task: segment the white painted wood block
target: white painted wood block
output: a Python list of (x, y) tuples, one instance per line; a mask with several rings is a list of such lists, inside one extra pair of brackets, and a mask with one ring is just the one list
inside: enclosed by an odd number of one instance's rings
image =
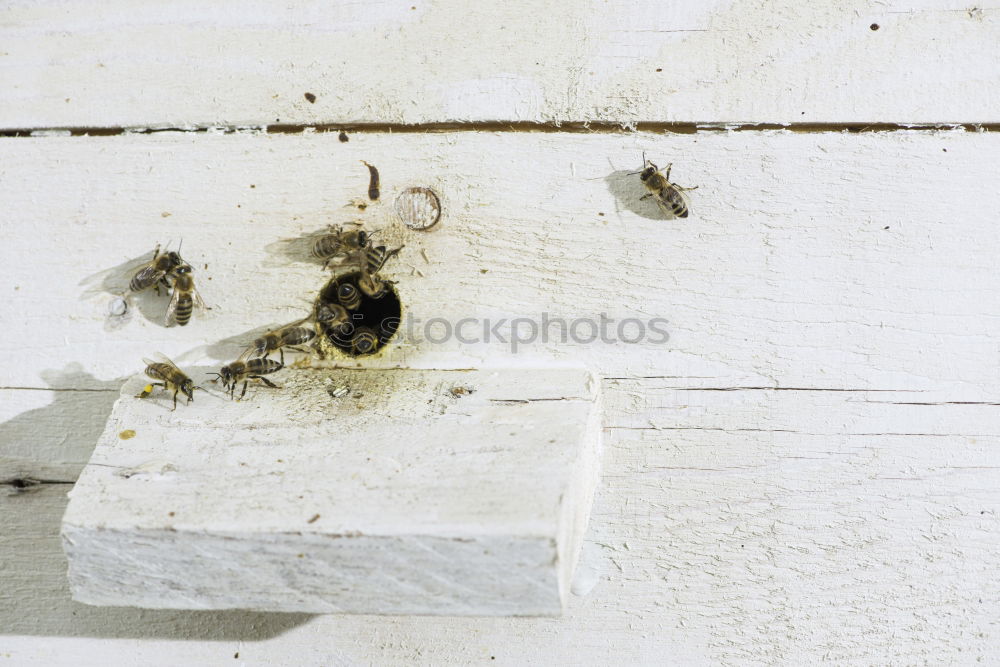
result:
[[(243, 401), (231, 401), (211, 385), (172, 412), (169, 395), (134, 398), (148, 380), (139, 375), (127, 381), (91, 460), (72, 493), (62, 528), (73, 598), (90, 604), (199, 609), (239, 608), (276, 611), (474, 615), (545, 615), (560, 614), (587, 521), (597, 474), (600, 434), (599, 385), (587, 371), (573, 368), (472, 371), (287, 369), (275, 376), (282, 388), (252, 387)], [(188, 369), (196, 379), (211, 369)]]

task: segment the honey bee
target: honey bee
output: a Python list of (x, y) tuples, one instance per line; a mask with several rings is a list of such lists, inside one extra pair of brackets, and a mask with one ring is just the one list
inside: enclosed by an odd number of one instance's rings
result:
[(364, 251), (361, 255), (361, 270), (369, 275), (373, 275), (381, 270), (388, 258), (396, 254), (401, 250), (403, 245), (390, 251), (384, 246), (380, 246), (374, 247), (369, 245), (364, 247)]
[(173, 389), (173, 406), (172, 411), (176, 409), (177, 403), (177, 393), (183, 393), (187, 398), (189, 404), (193, 399), (193, 390), (202, 388), (194, 385), (192, 380), (171, 361), (161, 355), (156, 355), (161, 358), (156, 361), (144, 358), (142, 362), (146, 363), (145, 373), (148, 377), (160, 381), (149, 384), (138, 396), (144, 398), (151, 393), (152, 387), (160, 386), (168, 391)]
[(181, 267), (188, 266), (181, 258), (177, 251), (172, 251), (161, 254), (159, 244), (154, 250), (153, 258), (136, 272), (130, 280), (130, 289), (134, 292), (140, 292), (155, 286), (157, 293), (159, 293), (160, 286), (171, 287), (166, 277), (172, 274)]
[(366, 274), (362, 274), (358, 281), (358, 288), (368, 297), (374, 299), (381, 299), (388, 291), (388, 286), (389, 282), (381, 279), (375, 276), (371, 276)]
[(372, 235), (362, 230), (356, 230), (344, 231), (341, 227), (332, 228), (330, 233), (317, 237), (313, 243), (312, 250), (313, 257), (324, 260), (324, 268), (328, 268), (329, 264), (338, 256), (349, 258), (358, 253), (367, 246)]
[(204, 302), (195, 287), (191, 266), (185, 263), (173, 270), (170, 274), (174, 279), (173, 292), (166, 316), (166, 326), (170, 326), (175, 323), (181, 326), (186, 326), (190, 320), (195, 306), (201, 309), (205, 308)]
[(332, 329), (339, 329), (351, 321), (350, 315), (346, 308), (338, 304), (334, 304), (325, 302), (319, 302), (316, 307), (314, 319), (317, 324), (328, 327)]
[(242, 381), (243, 385), (240, 400), (245, 396), (249, 379), (258, 379), (272, 389), (278, 387), (262, 375), (273, 373), (283, 368), (283, 364), (272, 359), (254, 358), (244, 361), (239, 359), (221, 368), (219, 373), (213, 373), (217, 378), (222, 380), (223, 388), (228, 390), (232, 400), (237, 384)]
[(642, 182), (649, 192), (641, 198), (652, 197), (661, 211), (670, 218), (686, 218), (689, 214), (687, 197), (683, 193), (687, 191), (697, 189), (698, 185), (687, 189), (669, 181), (672, 163), (667, 165), (665, 170), (660, 170), (654, 163), (644, 158), (644, 168), (638, 173)]
[(337, 289), (337, 297), (340, 305), (350, 311), (357, 310), (361, 303), (361, 294), (353, 284), (349, 283), (343, 283)]
[(269, 354), (275, 350), (279, 351), (281, 365), (284, 365), (283, 351), (285, 347), (291, 347), (307, 343), (315, 337), (316, 333), (313, 329), (301, 325), (306, 320), (301, 320), (269, 332), (258, 338), (240, 355), (239, 361), (245, 361), (258, 358), (267, 359)]
[(352, 351), (356, 354), (367, 354), (373, 351), (377, 347), (379, 340), (378, 335), (372, 328), (365, 326), (358, 326), (351, 339), (351, 343)]
[(364, 251), (361, 257), (361, 277), (358, 282), (358, 286), (363, 293), (372, 299), (381, 299), (388, 290), (388, 284), (376, 276), (377, 272), (381, 270), (388, 258), (399, 252), (403, 247), (396, 248), (390, 251), (384, 246), (373, 247), (369, 245)]

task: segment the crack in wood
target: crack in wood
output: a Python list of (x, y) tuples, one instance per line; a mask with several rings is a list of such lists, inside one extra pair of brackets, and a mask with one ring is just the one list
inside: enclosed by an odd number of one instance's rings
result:
[(16, 492), (27, 492), (44, 485), (71, 485), (75, 484), (75, 480), (71, 481), (69, 480), (39, 479), (26, 476), (21, 476), (4, 480), (0, 480), (0, 486), (9, 486)]
[(21, 386), (0, 386), (0, 390), (13, 390), (36, 391), (65, 392), (117, 392), (121, 390), (110, 388), (95, 388), (61, 387), (43, 387)]
[(381, 134), (468, 132), (556, 133), (627, 134), (638, 132), (689, 134), (719, 132), (746, 132), (784, 130), (795, 133), (863, 133), (878, 132), (962, 130), (972, 132), (987, 132), (1000, 131), (1000, 123), (951, 122), (927, 123), (856, 122), (844, 123), (636, 122), (590, 121), (547, 122), (521, 121), (512, 122), (494, 121), (460, 122), (451, 121), (412, 124), (396, 123), (336, 123), (233, 125), (207, 125), (144, 127), (108, 126), (32, 128), (0, 128), (0, 137), (91, 136), (143, 135), (169, 132), (225, 134), (248, 133), (279, 134), (299, 134), (307, 131), (320, 133), (335, 132)]

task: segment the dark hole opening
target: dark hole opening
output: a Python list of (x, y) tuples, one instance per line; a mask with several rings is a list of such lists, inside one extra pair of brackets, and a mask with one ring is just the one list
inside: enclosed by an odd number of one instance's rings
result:
[[(361, 301), (357, 309), (350, 311), (351, 321), (343, 327), (331, 327), (325, 324), (320, 324), (323, 333), (331, 345), (351, 356), (362, 356), (376, 352), (384, 346), (392, 339), (399, 327), (401, 315), (401, 302), (393, 284), (387, 282), (387, 292), (377, 300), (359, 290)], [(337, 292), (341, 285), (349, 283), (356, 287), (361, 276), (360, 272), (352, 272), (332, 278), (320, 292), (317, 308), (323, 304), (339, 304)], [(355, 336), (362, 331), (371, 331), (377, 340), (371, 348), (365, 351), (358, 351), (355, 342)]]

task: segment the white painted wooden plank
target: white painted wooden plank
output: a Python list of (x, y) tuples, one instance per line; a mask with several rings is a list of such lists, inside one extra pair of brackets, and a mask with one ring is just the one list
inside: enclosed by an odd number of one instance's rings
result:
[[(568, 593), (597, 480), (601, 418), (597, 384), (587, 370), (555, 369), (473, 371), (324, 371), (295, 369), (281, 378), (282, 390), (254, 390), (246, 401), (232, 401), (218, 389), (199, 392), (196, 400), (170, 412), (171, 400), (135, 398), (150, 379), (142, 374), (126, 382), (91, 461), (74, 488), (62, 528), (74, 599), (98, 605), (194, 609), (250, 609), (271, 611), (523, 616), (559, 614)], [(184, 369), (200, 383), (211, 368)], [(330, 387), (350, 387), (348, 394), (335, 399)]]
[[(407, 246), (384, 270), (397, 281), (407, 318), (477, 319), (464, 333), (483, 339), (483, 323), (506, 321), (488, 343), (436, 342), (445, 325), (418, 325), (379, 355), (363, 365), (434, 368), (581, 363), (609, 376), (677, 375), (708, 386), (767, 386), (921, 390), (929, 400), (995, 400), (1000, 390), (998, 328), (1000, 286), (990, 249), (1000, 243), (1000, 176), (994, 166), (1000, 140), (993, 134), (904, 132), (866, 135), (743, 132), (730, 134), (594, 136), (537, 134), (370, 135), (342, 145), (334, 135), (138, 136), (4, 140), (0, 193), (8, 208), (2, 224), (11, 261), (0, 264), (0, 278), (11, 305), (0, 313), (9, 351), (5, 369), (8, 385), (50, 388), (68, 376), (99, 389), (141, 370), (141, 358), (156, 350), (186, 364), (229, 362), (262, 328), (301, 317), (326, 278), (298, 238), (333, 224), (361, 218), (389, 244)], [(181, 241), (211, 311), (185, 328), (161, 326), (167, 299), (144, 296), (121, 322), (107, 313), (112, 291), (99, 275), (150, 252), (154, 244)], [(561, 327), (551, 326), (549, 339), (511, 348), (510, 321), (554, 318), (666, 319), (667, 342), (651, 332), (638, 344), (561, 342)], [(644, 150), (649, 157), (675, 163), (672, 179), (693, 186), (691, 218), (663, 221), (633, 174)], [(431, 232), (413, 232), (396, 221), (390, 204), (403, 187), (433, 185), (444, 199), (444, 218)], [(361, 213), (347, 204), (366, 191), (368, 174), (360, 159), (381, 168), (384, 201)], [(585, 340), (591, 326), (576, 329)]]
[[(0, 591), (0, 642), (17, 664), (109, 665), (126, 654), (148, 664), (228, 662), (236, 652), (248, 664), (282, 663), (292, 654), (299, 664), (432, 662), (437, 664), (652, 663), (668, 659), (683, 664), (790, 663), (824, 660), (838, 664), (941, 662), (987, 664), (1000, 649), (995, 623), (1000, 602), (997, 497), (1000, 442), (989, 406), (916, 406), (920, 392), (892, 393), (890, 403), (878, 392), (683, 389), (682, 378), (605, 381), (608, 412), (629, 421), (608, 422), (604, 471), (581, 563), (597, 580), (571, 599), (567, 614), (557, 619), (444, 618), (146, 611), (89, 607), (70, 602), (57, 535), (65, 500), (47, 485), (36, 493), (0, 497), (0, 516), (14, 517), (13, 531), (0, 531), (0, 559), (9, 575)], [(683, 429), (670, 429), (665, 417), (673, 405)], [(948, 432), (948, 425), (964, 423), (974, 436)], [(916, 431), (939, 421), (944, 427), (921, 435)], [(660, 428), (634, 428), (646, 419)]]
[(153, 4), (139, 0), (60, 3), (25, 0), (5, 5), (0, 23), (0, 128), (375, 123), (471, 121), (887, 122), (904, 123), (998, 122), (1000, 9), (912, 0), (888, 3), (715, 0), (711, 2), (553, 1), (542, 7), (528, 0), (471, 4), (462, 0), (295, 1), (290, 3), (238, 2)]
[(147, 665), (203, 664), (225, 658), (231, 663), (242, 642), (260, 641), (279, 636), (290, 628), (308, 622), (311, 617), (304, 614), (266, 614), (245, 611), (199, 612), (156, 611), (127, 608), (98, 608), (71, 601), (66, 574), (66, 560), (60, 545), (59, 526), (67, 504), (66, 493), (70, 485), (45, 484), (28, 492), (13, 494), (0, 487), (0, 516), (4, 524), (0, 534), (0, 556), (4, 584), (0, 589), (0, 654), (9, 664), (88, 665), (120, 663), (126, 654)]

